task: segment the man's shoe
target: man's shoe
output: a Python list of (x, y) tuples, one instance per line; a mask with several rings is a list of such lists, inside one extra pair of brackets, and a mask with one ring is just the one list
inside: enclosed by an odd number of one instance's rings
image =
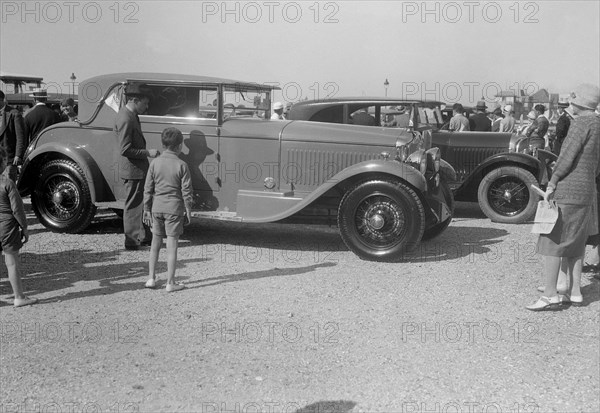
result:
[(124, 246), (125, 250), (138, 250), (140, 249), (140, 245), (126, 245)]

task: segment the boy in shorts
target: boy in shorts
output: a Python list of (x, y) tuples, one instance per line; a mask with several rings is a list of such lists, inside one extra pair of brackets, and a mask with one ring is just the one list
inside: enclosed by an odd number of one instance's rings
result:
[(7, 158), (7, 154), (4, 148), (0, 147), (0, 250), (4, 256), (5, 261), (8, 272), (8, 278), (14, 293), (14, 307), (20, 307), (35, 304), (38, 299), (26, 297), (23, 292), (23, 288), (19, 272), (19, 262), (18, 257), (19, 251), (23, 244), (28, 241), (27, 223), (23, 203), (15, 184), (7, 175), (3, 173), (6, 168)]
[(162, 144), (165, 151), (157, 158), (151, 162), (146, 178), (144, 190), (143, 220), (145, 224), (151, 227), (153, 235), (149, 263), (149, 278), (145, 284), (145, 288), (156, 288), (156, 282), (155, 269), (163, 238), (167, 236), (167, 278), (166, 291), (172, 292), (184, 289), (184, 285), (175, 283), (175, 271), (177, 258), (178, 238), (183, 232), (183, 226), (190, 224), (193, 195), (190, 172), (187, 164), (178, 157), (182, 150), (183, 136), (180, 130), (171, 126), (163, 131), (161, 137)]

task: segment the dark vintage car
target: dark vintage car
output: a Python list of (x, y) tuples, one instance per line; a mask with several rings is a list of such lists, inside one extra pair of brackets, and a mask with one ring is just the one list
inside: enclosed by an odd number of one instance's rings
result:
[(362, 258), (377, 260), (397, 260), (424, 237), (432, 237), (442, 232), (452, 220), (452, 199), (450, 191), (444, 191), (444, 179), (455, 180), (453, 169), (441, 160), (439, 149), (430, 147), (430, 135), (398, 129), (379, 129), (298, 121), (270, 121), (272, 86), (201, 76), (140, 73), (122, 73), (96, 77), (81, 83), (79, 88), (80, 122), (61, 123), (47, 128), (29, 145), (18, 186), (23, 195), (31, 194), (33, 208), (40, 221), (54, 231), (77, 232), (86, 228), (93, 218), (97, 207), (123, 209), (126, 192), (119, 170), (120, 146), (113, 128), (117, 112), (125, 103), (123, 93), (125, 85), (132, 81), (145, 83), (152, 89), (154, 97), (146, 114), (139, 117), (149, 148), (161, 149), (160, 135), (165, 127), (175, 126), (184, 133), (184, 150), (180, 158), (186, 161), (191, 171), (195, 200), (193, 216), (221, 220), (232, 220), (253, 223), (292, 221), (308, 218), (311, 222), (336, 219), (343, 239), (349, 248)]
[(409, 129), (415, 129), (424, 133), (427, 128), (432, 134), (432, 146), (440, 148), (442, 158), (456, 170), (456, 179), (449, 182), (456, 201), (478, 202), (482, 210), (492, 221), (506, 223), (522, 223), (530, 220), (535, 212), (539, 197), (531, 188), (532, 184), (542, 187), (547, 183), (551, 168), (557, 157), (550, 152), (542, 150), (536, 151), (529, 148), (529, 138), (512, 133), (472, 132), (449, 132), (441, 129), (445, 125), (441, 102), (397, 99), (389, 98), (350, 97), (298, 102), (292, 106), (288, 119), (338, 123), (351, 123), (353, 113), (366, 108), (372, 113), (379, 130), (383, 130), (388, 123), (384, 116), (390, 109), (399, 107), (410, 112), (410, 122)]

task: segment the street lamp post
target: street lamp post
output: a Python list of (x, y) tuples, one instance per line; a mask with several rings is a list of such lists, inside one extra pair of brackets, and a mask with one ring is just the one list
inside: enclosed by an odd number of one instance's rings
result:
[(73, 72), (72, 75), (71, 74), (70, 79), (72, 83), (72, 94), (75, 95), (74, 88), (75, 90), (75, 83), (76, 77)]
[(385, 97), (387, 97), (387, 93), (389, 85), (389, 82), (387, 78), (386, 77), (384, 84), (385, 93)]

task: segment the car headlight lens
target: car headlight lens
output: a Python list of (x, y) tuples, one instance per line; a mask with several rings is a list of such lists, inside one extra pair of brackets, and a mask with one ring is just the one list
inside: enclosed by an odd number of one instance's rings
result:
[(437, 173), (440, 169), (441, 159), (441, 153), (439, 149), (440, 148), (435, 147), (428, 150), (427, 151), (428, 162), (431, 163), (427, 166)]
[(409, 156), (409, 150), (408, 146), (404, 145), (399, 142), (397, 142), (396, 147), (396, 159), (400, 161), (401, 162), (406, 162)]
[(424, 150), (420, 149), (410, 154), (408, 158), (408, 162), (410, 163), (424, 175), (427, 171), (427, 154)]

